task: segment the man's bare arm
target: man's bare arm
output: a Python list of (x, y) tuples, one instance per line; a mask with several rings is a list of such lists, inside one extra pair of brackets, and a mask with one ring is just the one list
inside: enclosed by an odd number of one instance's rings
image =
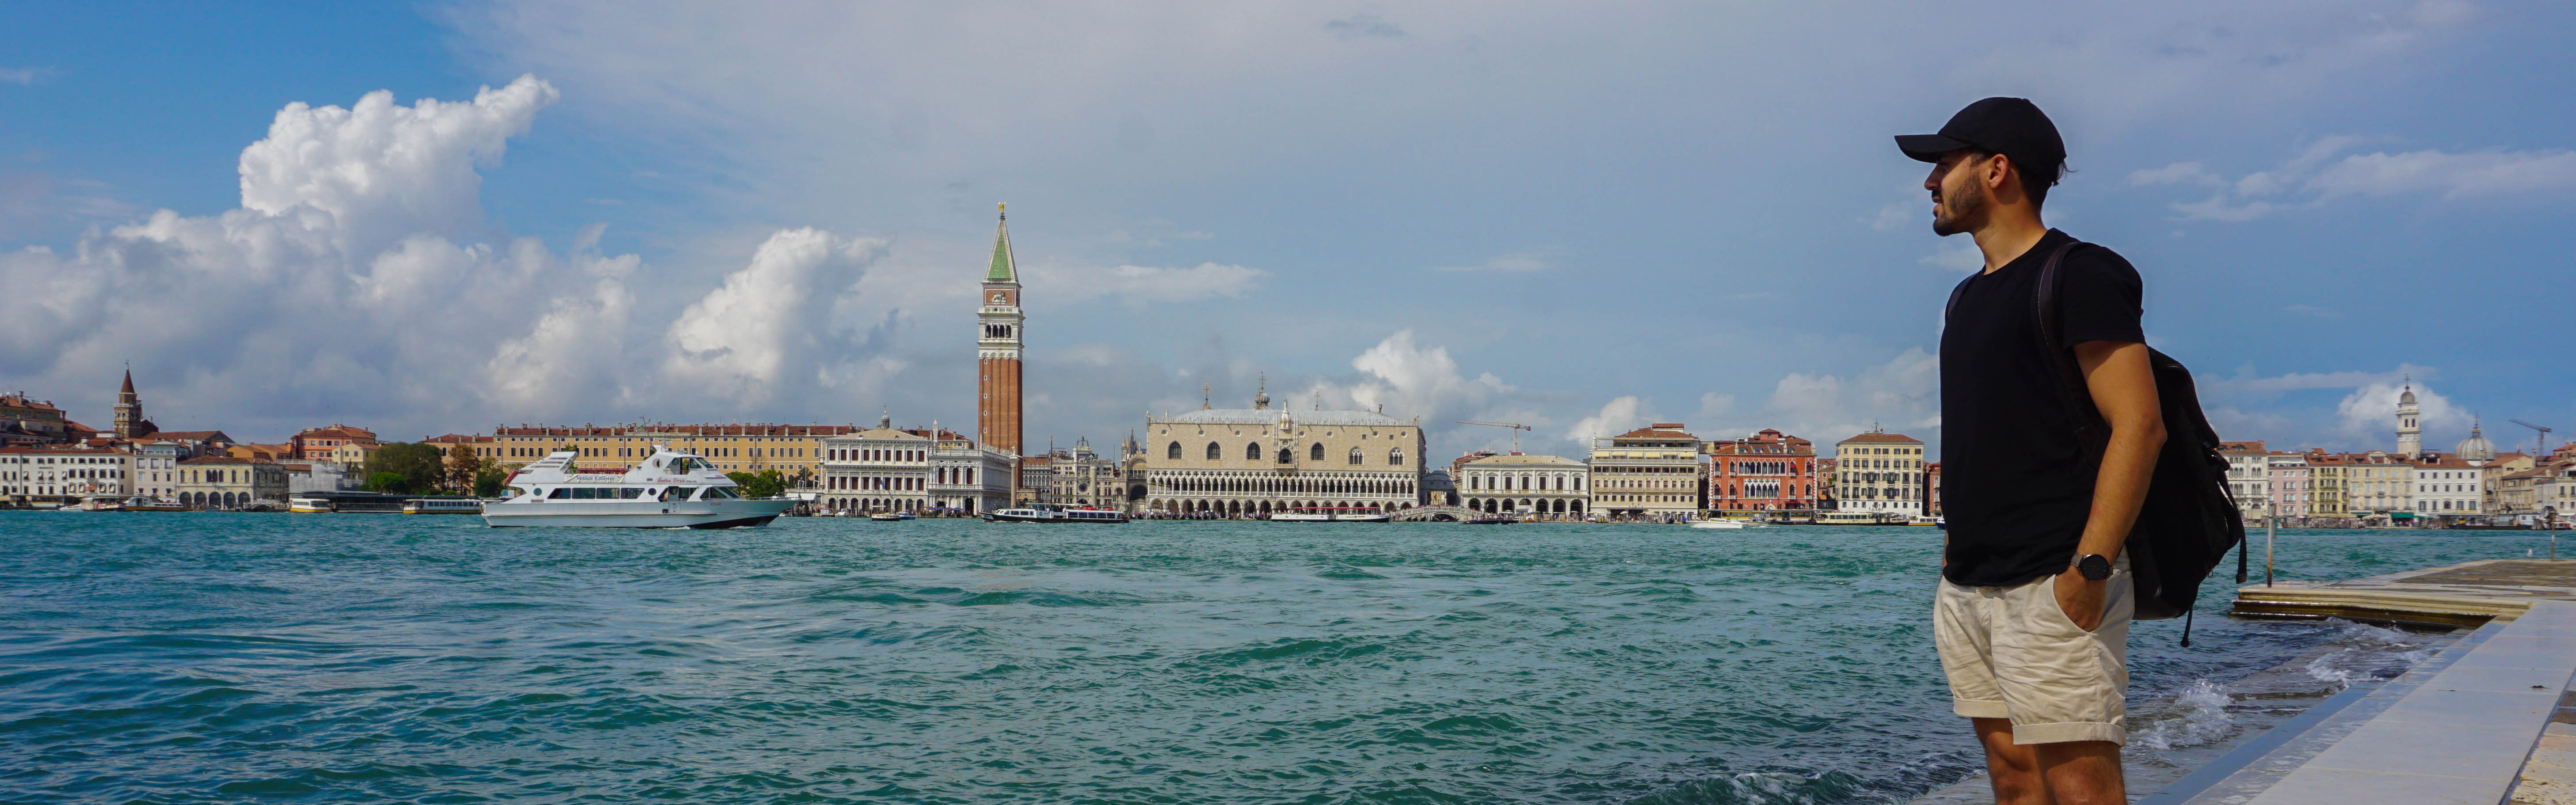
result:
[[(2092, 400), (2111, 430), (2098, 474), (2092, 506), (2076, 553), (2116, 557), (2136, 520), (2151, 480), (2153, 470), (2166, 434), (2146, 345), (2136, 342), (2090, 341), (2075, 345), (2075, 353)], [(2075, 623), (2089, 630), (2100, 624), (2105, 590), (2101, 582), (2089, 582), (2071, 568), (2061, 576), (2057, 587), (2058, 601)]]

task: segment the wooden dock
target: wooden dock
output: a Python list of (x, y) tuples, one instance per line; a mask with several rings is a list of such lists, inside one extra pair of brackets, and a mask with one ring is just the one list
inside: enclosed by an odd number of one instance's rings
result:
[(2507, 559), (2474, 561), (2450, 566), (2333, 582), (2278, 582), (2272, 585), (2250, 585), (2240, 589), (2231, 613), (2241, 617), (2276, 618), (2312, 618), (2337, 617), (2363, 621), (2461, 627), (2477, 627), (2497, 618), (2512, 619), (2539, 601), (2576, 601), (2576, 560)]

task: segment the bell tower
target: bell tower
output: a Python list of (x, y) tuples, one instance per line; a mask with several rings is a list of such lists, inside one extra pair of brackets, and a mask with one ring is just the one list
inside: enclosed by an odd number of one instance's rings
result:
[(978, 315), (978, 366), (979, 372), (978, 441), (1018, 456), (1022, 454), (1022, 362), (1024, 317), (1020, 305), (1021, 288), (1007, 231), (1006, 207), (997, 206), (1000, 218), (988, 272), (982, 282)]
[(2397, 424), (2397, 454), (2409, 459), (2418, 458), (2422, 455), (2419, 421), (2419, 409), (2416, 395), (2411, 391), (2411, 378), (2409, 378), (2399, 398), (2396, 414)]
[(113, 408), (114, 428), (119, 437), (129, 439), (146, 434), (138, 433), (139, 427), (145, 422), (139, 396), (132, 381), (130, 367), (125, 371), (122, 385)]

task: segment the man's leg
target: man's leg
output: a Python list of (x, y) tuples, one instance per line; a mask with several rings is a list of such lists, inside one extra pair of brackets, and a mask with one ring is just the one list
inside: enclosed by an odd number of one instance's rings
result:
[(2043, 777), (2038, 745), (2018, 745), (2014, 742), (2012, 726), (2008, 718), (1973, 718), (1972, 723), (1986, 754), (1991, 783), (1998, 805), (2052, 805), (2048, 780)]
[[(2021, 747), (2035, 750), (2040, 773), (2056, 805), (2124, 805), (2126, 799), (2119, 744), (2107, 741), (2074, 741)], [(2008, 728), (2003, 740), (2008, 743), (2011, 739)]]

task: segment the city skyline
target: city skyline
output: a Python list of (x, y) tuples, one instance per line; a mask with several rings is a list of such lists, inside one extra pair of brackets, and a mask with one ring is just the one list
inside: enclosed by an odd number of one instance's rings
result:
[[(2194, 367), (2223, 436), (2346, 450), (2385, 447), (2381, 414), (2412, 375), (2430, 445), (2464, 438), (2474, 408), (2500, 446), (2526, 444), (2507, 417), (2576, 428), (2576, 382), (2520, 332), (2519, 294), (2553, 279), (2576, 175), (2557, 104), (2501, 101), (2561, 96), (2562, 53), (2512, 43), (2562, 26), (2565, 9), (2446, 3), (2333, 3), (2294, 11), (2210, 6), (2037, 14), (2032, 23), (2069, 37), (2032, 55), (2068, 70), (2005, 72), (1892, 32), (1954, 25), (1900, 11), (1830, 35), (1800, 12), (1673, 12), (1245, 10), (1233, 21), (1193, 11), (1119, 35), (1143, 63), (1102, 61), (1042, 30), (1089, 23), (1040, 10), (962, 35), (953, 18), (800, 17), (774, 8), (716, 20), (659, 66), (612, 58), (659, 18), (649, 6), (619, 22), (547, 5), (214, 20), (29, 19), (28, 36), (97, 44), (82, 26), (131, 25), (139, 35), (80, 52), (31, 44), (0, 69), (0, 108), (29, 123), (0, 138), (21, 159), (0, 171), (0, 273), (14, 289), (0, 346), (0, 385), (54, 399), (96, 425), (122, 362), (134, 361), (164, 427), (279, 435), (318, 421), (358, 421), (390, 434), (458, 432), (495, 422), (678, 421), (859, 422), (890, 406), (908, 421), (967, 422), (975, 386), (965, 333), (993, 201), (1013, 202), (1030, 313), (1026, 442), (1115, 439), (1147, 413), (1248, 398), (1264, 373), (1281, 399), (1420, 415), (1437, 456), (1503, 443), (1459, 418), (1533, 423), (1526, 452), (1572, 454), (1591, 436), (1671, 420), (1713, 439), (1769, 428), (1832, 441), (1879, 421), (1938, 446), (1931, 322), (1960, 245), (1926, 234), (1914, 166), (1884, 143), (1984, 93), (2034, 96), (2068, 128), (2078, 173), (2050, 202), (2053, 222), (2131, 254), (2149, 278), (2149, 337)], [(1760, 33), (1854, 62), (1844, 71), (1768, 70), (1735, 85), (1694, 82), (1742, 59), (1793, 58), (1749, 43), (1734, 55), (1661, 56), (1638, 22)], [(671, 74), (794, 21), (824, 33), (900, 21), (921, 43), (837, 56), (808, 36), (783, 36), (729, 86)], [(147, 50), (196, 55), (252, 24), (370, 31), (296, 56), (241, 57), (192, 73), (148, 70)], [(786, 110), (762, 107), (816, 66), (840, 65), (836, 99)], [(1186, 87), (1153, 78), (1221, 44), (1276, 74), (1220, 66)], [(938, 79), (885, 69), (922, 46), (957, 48)], [(417, 144), (425, 162), (391, 160), (386, 142)], [(1592, 86), (1633, 87), (1638, 99), (1595, 97)]]

